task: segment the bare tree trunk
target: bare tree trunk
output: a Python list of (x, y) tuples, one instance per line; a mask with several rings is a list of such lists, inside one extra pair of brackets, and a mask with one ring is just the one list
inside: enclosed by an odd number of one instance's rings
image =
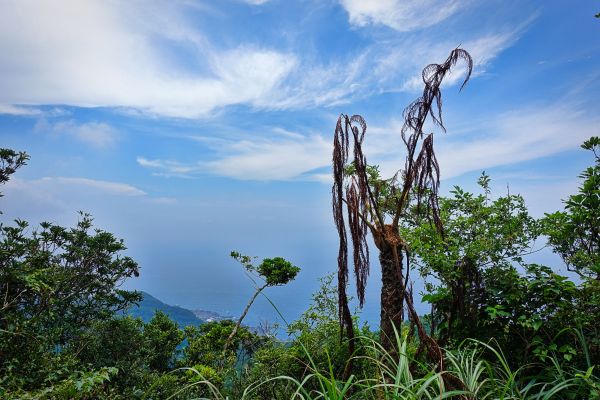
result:
[(257, 289), (253, 296), (250, 300), (237, 322), (235, 326), (227, 340), (223, 350), (225, 353), (229, 345), (237, 333), (240, 327), (242, 322), (249, 310), (251, 306), (261, 291), (269, 285), (265, 284)]
[[(404, 319), (404, 294), (402, 288), (402, 272), (397, 269), (392, 248), (386, 244), (380, 248), (379, 258), (381, 267), (382, 280), (381, 299), (380, 326), (381, 333), (380, 340), (384, 349), (392, 354), (396, 354), (397, 349), (394, 328), (400, 333)], [(401, 257), (400, 248), (397, 253)]]
[(397, 346), (394, 329), (400, 334), (403, 325), (405, 306), (412, 327), (416, 327), (420, 342), (419, 351), (426, 349), (429, 358), (436, 363), (439, 370), (443, 370), (443, 352), (435, 340), (427, 334), (415, 309), (411, 292), (406, 288), (403, 273), (403, 254), (402, 249), (399, 245), (394, 248), (389, 242), (378, 241), (379, 256), (382, 272), (381, 313), (380, 327), (381, 331), (381, 343), (384, 349), (391, 354), (393, 358), (397, 358)]

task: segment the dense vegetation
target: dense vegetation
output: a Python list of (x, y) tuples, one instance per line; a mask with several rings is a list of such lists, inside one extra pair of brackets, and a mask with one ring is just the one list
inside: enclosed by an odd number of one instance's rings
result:
[[(564, 209), (535, 220), (519, 194), (492, 195), (489, 176), (483, 173), (479, 179), (480, 193), (470, 193), (456, 186), (447, 198), (437, 196), (439, 172), (431, 135), (423, 136), (422, 128), (429, 115), (441, 126), (441, 81), (452, 65), (462, 59), (471, 65), (469, 53), (453, 52), (446, 63), (429, 65), (424, 72), (425, 94), (408, 108), (403, 136), (409, 154), (403, 174), (383, 180), (377, 167), (368, 165), (360, 147), (367, 127), (361, 116), (341, 117), (336, 130), (334, 212), (340, 238), (340, 260), (337, 285), (332, 275), (324, 277), (308, 308), (298, 319), (285, 327), (290, 338), (283, 342), (268, 330), (258, 334), (241, 325), (255, 298), (270, 286), (286, 285), (301, 270), (281, 257), (267, 258), (255, 266), (253, 258), (232, 252), (253, 280), (256, 291), (238, 321), (225, 320), (181, 327), (162, 312), (156, 312), (148, 321), (123, 315), (125, 310), (142, 300), (141, 294), (118, 289), (125, 279), (140, 274), (136, 262), (125, 255), (125, 244), (110, 233), (94, 228), (92, 218), (85, 213), (72, 229), (45, 222), (33, 230), (22, 219), (0, 227), (0, 399), (187, 399), (191, 398), (248, 399), (422, 399), (444, 398), (479, 399), (600, 399), (600, 138), (592, 137), (581, 146), (592, 155), (592, 165), (581, 173), (579, 191), (564, 201)], [(348, 219), (357, 280), (358, 303), (362, 305), (369, 260), (365, 234), (373, 233), (383, 269), (382, 320), (378, 331), (361, 322), (346, 293), (348, 278), (345, 214)], [(533, 243), (545, 242), (560, 257), (577, 279), (558, 275), (553, 267), (534, 263)], [(0, 185), (28, 161), (26, 154), (0, 148)], [(426, 280), (422, 300), (432, 306), (429, 315), (416, 315), (410, 278), (411, 270), (414, 278)], [(354, 160), (348, 159), (349, 135), (355, 139)]]
[[(224, 398), (288, 399), (293, 398), (436, 398), (440, 395), (467, 398), (599, 398), (600, 332), (597, 322), (600, 312), (600, 138), (593, 137), (581, 146), (593, 154), (593, 164), (582, 173), (579, 192), (566, 199), (564, 209), (537, 220), (529, 215), (523, 197), (512, 194), (492, 196), (489, 176), (480, 177), (481, 194), (469, 193), (456, 186), (449, 197), (440, 198), (440, 217), (445, 229), (443, 236), (434, 226), (418, 216), (417, 207), (400, 229), (410, 245), (416, 267), (427, 283), (423, 300), (431, 304), (431, 315), (421, 316), (428, 332), (445, 350), (445, 370), (439, 370), (420, 350), (419, 339), (408, 323), (398, 327), (394, 336), (396, 352), (392, 353), (381, 346), (379, 334), (352, 317), (356, 336), (352, 375), (342, 380), (348, 361), (348, 341), (341, 340), (338, 319), (338, 291), (332, 276), (324, 277), (311, 305), (299, 319), (286, 327), (291, 338), (284, 343), (268, 332), (258, 335), (241, 326), (234, 336), (234, 321), (213, 322), (181, 329), (160, 311), (147, 323), (118, 312), (139, 300), (139, 295), (117, 289), (122, 280), (139, 272), (136, 263), (122, 254), (126, 246), (110, 233), (92, 229), (92, 219), (83, 213), (76, 227), (66, 228), (47, 223), (28, 234), (26, 221), (1, 226), (0, 398), (90, 399)], [(533, 241), (544, 240), (580, 278), (574, 281), (555, 273), (550, 267), (527, 262)], [(246, 268), (268, 276), (278, 262), (288, 274), (263, 285), (285, 283), (299, 271), (282, 259), (267, 259), (256, 268), (246, 256), (233, 254)], [(2, 149), (1, 177), (4, 183), (28, 159), (25, 154)], [(373, 168), (371, 180), (381, 179)]]

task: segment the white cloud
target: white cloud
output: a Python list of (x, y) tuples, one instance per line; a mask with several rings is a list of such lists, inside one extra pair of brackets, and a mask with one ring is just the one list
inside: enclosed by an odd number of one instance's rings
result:
[[(480, 116), (481, 120), (472, 122), (468, 131), (455, 135), (452, 126), (447, 125), (448, 134), (436, 134), (435, 141), (436, 152), (441, 169), (443, 179), (453, 178), (467, 172), (484, 170), (494, 167), (509, 165), (548, 156), (576, 148), (587, 138), (594, 135), (600, 122), (600, 118), (584, 110), (573, 103), (558, 103), (545, 106), (527, 106), (498, 115)], [(404, 148), (400, 138), (401, 121), (393, 120), (386, 126), (370, 126), (365, 141), (365, 152), (369, 163), (380, 165), (383, 175), (390, 176), (404, 166)]]
[(96, 148), (103, 149), (110, 147), (117, 141), (117, 132), (109, 125), (105, 123), (93, 122), (79, 124), (72, 120), (49, 123), (46, 119), (41, 119), (35, 126), (35, 131), (42, 133), (47, 133), (55, 135), (65, 135), (70, 136), (88, 145)]
[(38, 109), (33, 107), (29, 107), (19, 106), (8, 104), (0, 104), (0, 115), (28, 116), (34, 116), (41, 115), (42, 111)]
[[(31, 105), (62, 104), (86, 107), (103, 106), (173, 117), (196, 118), (209, 116), (226, 106), (242, 104), (257, 108), (286, 109), (344, 104), (383, 91), (412, 90), (420, 84), (415, 78), (426, 63), (443, 61), (450, 50), (460, 43), (474, 55), (477, 73), (483, 71), (490, 61), (516, 40), (517, 32), (479, 34), (481, 38), (469, 41), (462, 37), (448, 37), (441, 41), (422, 31), (417, 34), (399, 33), (387, 40), (374, 42), (332, 62), (322, 62), (307, 55), (298, 55), (287, 49), (283, 51), (255, 44), (240, 44), (227, 48), (216, 48), (188, 18), (188, 6), (198, 12), (201, 3), (172, 3), (110, 2), (98, 0), (67, 1), (60, 7), (49, 1), (20, 0), (0, 2), (0, 53), (12, 55), (1, 60), (0, 89), (0, 104), (24, 104)], [(435, 0), (367, 2), (346, 0), (344, 4), (357, 23), (381, 23), (388, 17), (390, 24), (406, 27), (444, 19), (468, 3), (453, 1), (440, 5)], [(409, 25), (404, 24), (403, 17), (412, 20)], [(424, 6), (428, 13), (419, 14)]]
[(37, 117), (41, 116), (46, 117), (57, 117), (66, 116), (70, 114), (70, 112), (62, 108), (57, 107), (44, 109), (37, 107), (26, 105), (0, 104), (0, 115), (8, 115), (26, 117)]
[(154, 175), (169, 177), (173, 176), (176, 177), (187, 177), (201, 171), (202, 167), (199, 163), (191, 165), (187, 165), (180, 162), (167, 160), (155, 159), (151, 160), (143, 157), (138, 156), (136, 159), (137, 163), (142, 167), (155, 170)]
[[(109, 2), (94, 0), (66, 2), (59, 7), (54, 2), (24, 0), (0, 2), (0, 53), (12, 55), (2, 59), (3, 72), (0, 76), (0, 104), (66, 104), (78, 106), (102, 106), (129, 107), (162, 115), (181, 117), (198, 117), (208, 114), (216, 108), (234, 104), (255, 104), (266, 98), (295, 65), (296, 61), (293, 55), (253, 46), (242, 45), (232, 49), (215, 50), (197, 30), (190, 28), (183, 15), (185, 10), (163, 4), (148, 6), (144, 3), (130, 2)], [(165, 46), (158, 45), (163, 40), (175, 41), (184, 48), (190, 58), (198, 60), (196, 68), (177, 64)]]
[(58, 214), (71, 215), (74, 210), (90, 210), (90, 205), (98, 201), (104, 203), (110, 199), (120, 198), (125, 200), (142, 199), (148, 199), (147, 194), (142, 190), (132, 185), (118, 182), (107, 181), (76, 177), (45, 177), (37, 179), (22, 179), (13, 177), (2, 187), (3, 201), (3, 210), (14, 216), (35, 215), (35, 219), (53, 219)]
[[(448, 125), (448, 134), (437, 134), (435, 141), (436, 151), (441, 168), (443, 179), (453, 178), (467, 172), (486, 170), (494, 167), (511, 165), (548, 156), (577, 148), (588, 137), (594, 135), (600, 122), (600, 118), (589, 113), (572, 103), (557, 103), (541, 107), (528, 106), (498, 115), (482, 116), (481, 120), (473, 122), (467, 131), (453, 134), (454, 126)], [(332, 147), (331, 138), (320, 135), (302, 135), (293, 132), (268, 140), (219, 141), (213, 144), (217, 159), (188, 165), (174, 161), (137, 159), (139, 164), (165, 175), (210, 173), (242, 180), (309, 180), (331, 184), (330, 168)], [(405, 148), (400, 137), (401, 121), (393, 120), (386, 126), (369, 126), (364, 146), (369, 164), (379, 165), (383, 176), (392, 176), (396, 171), (404, 166)]]
[(290, 75), (289, 79), (282, 85), (281, 90), (274, 92), (272, 96), (263, 100), (263, 106), (283, 109), (319, 106), (330, 106), (347, 103), (358, 96), (363, 96), (379, 89), (376, 80), (376, 75), (372, 73), (373, 61), (370, 56), (376, 50), (368, 48), (354, 55), (350, 59), (326, 64), (322, 64), (306, 61), (300, 64)]
[(547, 156), (579, 147), (583, 141), (596, 133), (600, 118), (581, 109), (575, 104), (556, 104), (543, 108), (525, 107), (521, 109), (509, 112), (492, 119), (472, 132), (470, 141), (453, 141), (450, 135), (445, 135), (439, 141), (438, 153), (445, 177), (453, 177), (466, 172), (504, 165), (508, 165)]
[(466, 0), (379, 0), (375, 1), (361, 0), (340, 0), (341, 4), (349, 14), (349, 19), (350, 23), (358, 26), (365, 26), (369, 24), (381, 24), (403, 32), (429, 27), (434, 25), (448, 18), (467, 6), (471, 2)]
[(318, 135), (313, 135), (299, 139), (295, 139), (276, 141), (269, 140), (257, 141), (242, 141), (234, 144), (227, 150), (231, 153), (224, 156), (215, 161), (207, 162), (206, 166), (209, 171), (215, 174), (243, 180), (289, 180), (299, 178), (306, 173), (309, 177), (311, 171), (328, 165), (328, 161), (331, 157), (331, 142)]
[(189, 139), (200, 140), (213, 150), (216, 158), (210, 161), (200, 161), (188, 164), (172, 160), (150, 159), (142, 157), (137, 157), (138, 164), (153, 171), (153, 175), (171, 177), (188, 177), (206, 173), (243, 180), (292, 180), (297, 179), (323, 181), (323, 173), (313, 171), (323, 167), (327, 167), (331, 156), (331, 143), (320, 135), (304, 135), (294, 132), (274, 129), (279, 134), (271, 139), (241, 140), (231, 140), (219, 139), (215, 141), (194, 137)]
[[(421, 71), (428, 63), (441, 63), (447, 58), (451, 50), (461, 43), (461, 47), (471, 54), (474, 64), (472, 78), (483, 75), (496, 57), (516, 42), (526, 23), (516, 28), (494, 33), (481, 34), (478, 38), (467, 40), (457, 37), (434, 41), (427, 35), (400, 35), (391, 41), (377, 42), (353, 54), (346, 59), (325, 65), (302, 63), (290, 73), (288, 80), (282, 85), (281, 90), (273, 92), (271, 97), (262, 99), (262, 103), (265, 107), (280, 108), (293, 108), (317, 106), (331, 106), (349, 103), (382, 92), (415, 92), (423, 89)], [(445, 86), (457, 85), (464, 79), (466, 69), (464, 64), (460, 61), (443, 82)]]
[[(441, 63), (446, 60), (451, 50), (459, 44), (458, 40), (454, 41), (450, 39), (435, 43), (433, 43), (426, 39), (408, 40), (402, 43), (386, 52), (381, 52), (374, 68), (375, 73), (380, 77), (381, 84), (391, 87), (395, 86), (395, 90), (404, 91), (414, 91), (421, 90), (423, 86), (421, 71), (425, 60), (431, 63)], [(473, 77), (482, 75), (496, 57), (516, 42), (520, 34), (520, 29), (505, 32), (485, 34), (478, 38), (465, 41), (459, 46), (471, 54), (473, 61)], [(444, 85), (448, 86), (457, 84), (464, 79), (466, 69), (462, 60), (457, 65), (444, 80)]]
[(176, 199), (169, 197), (153, 196), (136, 186), (126, 183), (78, 177), (57, 177), (44, 177), (36, 179), (24, 179), (13, 177), (2, 187), (2, 209), (8, 219), (26, 217), (29, 221), (53, 220), (71, 221), (74, 215), (74, 211), (79, 210), (90, 212), (95, 215), (101, 214), (113, 216), (130, 207), (138, 208), (146, 204), (152, 207), (167, 208), (177, 203)]
[(251, 5), (261, 5), (266, 3), (270, 1), (271, 0), (241, 0), (244, 2)]
[(161, 160), (149, 160), (145, 158), (141, 157), (137, 157), (136, 161), (143, 167), (152, 168), (158, 168), (162, 167), (163, 163)]
[(128, 184), (108, 181), (90, 179), (86, 178), (56, 177), (43, 177), (37, 181), (44, 184), (75, 186), (82, 186), (93, 189), (106, 194), (122, 195), (127, 196), (144, 196), (148, 194), (137, 187)]

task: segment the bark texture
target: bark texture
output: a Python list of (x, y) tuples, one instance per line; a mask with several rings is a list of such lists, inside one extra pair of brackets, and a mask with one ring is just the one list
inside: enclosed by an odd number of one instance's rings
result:
[[(380, 336), (381, 343), (386, 350), (396, 353), (396, 343), (394, 329), (394, 325), (399, 334), (404, 320), (404, 293), (402, 285), (402, 272), (397, 269), (392, 247), (385, 245), (380, 248), (379, 260), (381, 267), (382, 284), (381, 295), (380, 327), (381, 331)], [(396, 253), (401, 257), (400, 249), (396, 249)]]

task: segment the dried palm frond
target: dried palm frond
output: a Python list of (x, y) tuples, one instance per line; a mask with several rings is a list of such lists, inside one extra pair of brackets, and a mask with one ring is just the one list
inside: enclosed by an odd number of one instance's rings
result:
[[(399, 287), (403, 295), (398, 300), (403, 305), (406, 300), (410, 322), (416, 325), (422, 344), (426, 346), (431, 357), (441, 359), (441, 351), (433, 339), (427, 335), (414, 308), (411, 291), (406, 290), (409, 271), (409, 254), (408, 247), (399, 235), (399, 222), (406, 214), (410, 202), (414, 200), (419, 215), (425, 214), (441, 233), (443, 229), (439, 214), (438, 197), (440, 169), (434, 150), (432, 133), (425, 135), (423, 128), (428, 117), (432, 119), (434, 125), (445, 131), (442, 116), (442, 105), (441, 86), (443, 80), (460, 59), (467, 63), (466, 76), (461, 86), (461, 90), (470, 78), (473, 66), (472, 57), (464, 50), (456, 47), (443, 64), (430, 64), (423, 69), (422, 76), (424, 84), (423, 94), (403, 111), (404, 123), (400, 133), (406, 149), (406, 162), (398, 180), (398, 175), (387, 181), (376, 182), (369, 178), (368, 165), (362, 147), (367, 128), (366, 121), (359, 115), (349, 116), (341, 114), (337, 122), (334, 136), (333, 165), (334, 183), (332, 189), (333, 214), (339, 237), (338, 262), (338, 293), (340, 326), (350, 341), (350, 352), (354, 351), (354, 330), (346, 292), (349, 278), (348, 267), (348, 230), (350, 234), (358, 301), (363, 307), (367, 279), (369, 274), (369, 251), (367, 243), (367, 231), (370, 230), (380, 251), (385, 245), (392, 249)], [(384, 196), (381, 186), (383, 182), (389, 187)], [(406, 259), (407, 271), (403, 274), (403, 258)], [(347, 221), (343, 215), (346, 209)], [(352, 155), (349, 150), (352, 143)]]

